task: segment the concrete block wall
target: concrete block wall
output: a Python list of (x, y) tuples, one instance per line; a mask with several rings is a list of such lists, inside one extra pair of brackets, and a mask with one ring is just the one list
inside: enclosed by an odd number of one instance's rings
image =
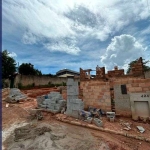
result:
[(139, 118), (139, 117), (144, 119), (149, 120), (150, 114), (150, 93), (131, 93), (130, 96), (131, 109), (132, 113), (132, 119), (134, 120), (138, 120)]
[(90, 106), (103, 109), (105, 111), (111, 111), (111, 102), (110, 91), (110, 87), (109, 82), (105, 82), (101, 80), (88, 80), (86, 81), (81, 81), (80, 83), (80, 87), (83, 91), (83, 100), (85, 105), (85, 109), (86, 109)]
[(67, 109), (66, 114), (69, 116), (76, 117), (74, 118), (79, 118), (79, 110), (83, 110), (84, 108), (84, 104), (82, 100), (80, 99), (78, 99), (79, 91), (78, 82), (76, 81), (73, 80), (75, 79), (68, 79), (67, 84)]
[(121, 114), (119, 115), (131, 117), (132, 113), (131, 111), (130, 98), (129, 94), (122, 94), (121, 89), (121, 85), (115, 85), (114, 88), (115, 107), (116, 114)]
[[(120, 114), (124, 116), (131, 116), (130, 100), (129, 95), (131, 93), (137, 93), (146, 92), (146, 93), (150, 92), (150, 78), (145, 79), (141, 78), (129, 77), (122, 78), (124, 77), (113, 78), (107, 82), (105, 82), (101, 80), (85, 80), (80, 82), (80, 87), (82, 90), (83, 96), (83, 100), (85, 105), (85, 109), (89, 107), (87, 106), (92, 106), (98, 108), (100, 108), (106, 111), (110, 111), (111, 109), (111, 96), (110, 98), (111, 93), (110, 88), (114, 88), (115, 92), (114, 90), (115, 107), (116, 113)], [(121, 88), (120, 86), (125, 84), (127, 88), (127, 94), (121, 94)]]
[(75, 79), (68, 79), (67, 84), (67, 100), (73, 99), (77, 99), (79, 94), (78, 82), (76, 81), (73, 80)]
[(84, 109), (84, 102), (80, 99), (68, 99), (67, 102), (67, 109), (66, 113), (69, 117), (70, 116), (74, 117), (78, 119), (79, 117), (79, 111)]
[[(26, 86), (30, 84), (33, 84), (34, 82), (35, 86), (44, 85), (48, 84), (50, 82), (53, 84), (61, 84), (62, 82), (67, 83), (67, 78), (63, 77), (54, 77), (56, 78), (52, 77), (44, 76), (40, 76), (24, 75), (17, 75), (17, 76), (15, 80), (15, 87), (19, 86), (18, 85), (18, 83), (20, 83), (24, 86)], [(77, 81), (79, 81), (79, 79), (74, 79)]]
[[(150, 79), (131, 78), (121, 78), (113, 81), (114, 91), (115, 107), (116, 113), (117, 113), (123, 116), (131, 116), (132, 114), (131, 110), (130, 97), (130, 93), (149, 93), (150, 91)], [(121, 94), (121, 85), (124, 85), (125, 84), (127, 88), (127, 94)]]

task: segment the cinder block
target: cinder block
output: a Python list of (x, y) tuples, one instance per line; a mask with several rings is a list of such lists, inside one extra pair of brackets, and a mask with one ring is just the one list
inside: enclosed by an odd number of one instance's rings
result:
[(46, 108), (46, 105), (41, 104), (37, 105), (42, 108)]
[(67, 101), (73, 99), (77, 99), (78, 97), (78, 95), (67, 95)]
[(115, 117), (115, 112), (106, 112), (107, 119), (108, 118)]
[(110, 117), (109, 120), (110, 122), (114, 122), (115, 121), (115, 117)]
[(73, 79), (68, 79), (67, 82), (67, 86), (70, 85), (72, 85), (74, 81)]
[(54, 110), (55, 108), (55, 106), (48, 106), (49, 109)]
[(55, 104), (54, 109), (56, 110), (60, 110), (60, 106), (56, 106)]
[(71, 116), (72, 114), (72, 110), (71, 110), (67, 108), (66, 115)]
[(94, 118), (93, 121), (94, 124), (100, 127), (104, 126), (103, 125), (103, 122), (99, 119), (98, 118)]
[(87, 117), (87, 121), (88, 123), (92, 123), (93, 118), (91, 117)]
[(42, 104), (47, 105), (47, 102), (45, 101), (43, 101)]
[(72, 110), (72, 115), (71, 116), (78, 119), (79, 117), (79, 111), (77, 110)]

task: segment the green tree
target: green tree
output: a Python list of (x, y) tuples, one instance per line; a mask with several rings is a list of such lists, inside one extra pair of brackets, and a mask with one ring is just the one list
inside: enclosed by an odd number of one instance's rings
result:
[[(150, 66), (145, 65), (149, 62), (150, 62), (149, 59), (148, 61), (144, 61), (143, 64), (144, 72), (149, 71), (150, 71)], [(136, 63), (138, 60), (138, 59), (135, 60), (129, 63), (127, 71), (127, 74), (130, 72), (132, 65)]]
[(9, 77), (9, 75), (12, 75), (15, 71), (16, 73), (16, 63), (14, 59), (15, 58), (13, 58), (9, 56), (9, 52), (6, 50), (5, 50), (1, 52), (0, 53), (2, 60), (2, 78), (5, 79)]
[(50, 73), (48, 74), (43, 74), (43, 76), (55, 77), (57, 76)]
[(34, 68), (34, 67), (35, 66), (30, 63), (22, 63), (19, 67), (18, 69), (20, 74), (27, 75), (42, 75), (41, 71), (39, 71), (39, 70)]
[(42, 75), (42, 72), (37, 69), (35, 69), (36, 75)]

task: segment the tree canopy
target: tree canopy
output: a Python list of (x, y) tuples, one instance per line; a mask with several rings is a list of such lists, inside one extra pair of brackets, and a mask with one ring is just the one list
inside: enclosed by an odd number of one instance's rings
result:
[(2, 78), (5, 79), (9, 77), (9, 75), (12, 75), (15, 71), (16, 73), (16, 64), (15, 60), (11, 57), (9, 56), (9, 52), (6, 50), (5, 50), (1, 52), (0, 53), (2, 60)]
[(30, 63), (22, 63), (19, 67), (18, 69), (20, 74), (27, 75), (42, 75), (41, 71), (39, 71), (39, 70), (34, 68), (34, 67), (35, 66)]
[[(143, 64), (144, 72), (149, 71), (150, 71), (150, 66), (145, 65), (149, 62), (150, 62), (149, 59), (148, 61), (144, 61)], [(132, 65), (136, 63), (138, 60), (138, 59), (135, 60), (130, 62), (128, 66), (127, 73), (128, 74), (130, 72)]]

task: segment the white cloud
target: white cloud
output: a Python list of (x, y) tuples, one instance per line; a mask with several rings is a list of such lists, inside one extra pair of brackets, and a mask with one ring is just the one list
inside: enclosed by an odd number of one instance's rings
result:
[[(51, 42), (45, 44), (45, 39), (47, 41), (66, 38), (67, 37), (73, 37), (77, 42), (79, 36), (83, 38), (91, 37), (94, 39), (98, 39), (101, 41), (107, 40), (110, 35), (113, 35), (131, 22), (135, 22), (144, 19), (148, 18), (149, 14), (146, 1), (144, 0), (139, 1), (135, 0), (127, 1), (129, 0), (113, 0), (109, 1), (99, 0), (94, 0), (90, 2), (86, 0), (33, 0), (10, 0), (3, 0), (3, 18), (5, 18), (5, 22), (3, 22), (3, 28), (6, 32), (5, 24), (13, 24), (12, 28), (16, 28), (17, 29), (21, 27), (22, 31), (22, 34), (20, 38), (24, 44), (30, 44), (41, 43), (46, 48), (52, 50), (65, 52), (71, 54), (76, 54), (80, 52), (80, 50), (78, 46), (78, 42), (70, 44), (70, 45), (63, 43), (51, 45)], [(70, 18), (74, 16), (74, 18)]]
[(80, 49), (78, 46), (76, 46), (77, 41), (76, 40), (74, 37), (67, 37), (65, 38), (51, 39), (48, 43), (44, 44), (44, 47), (50, 51), (58, 51), (63, 52), (74, 55), (78, 55), (81, 50)]
[(48, 50), (52, 51), (56, 51), (65, 52), (69, 54), (77, 55), (80, 51), (79, 47), (77, 47), (74, 45), (67, 45), (67, 44), (62, 42), (62, 43), (59, 42), (58, 44), (56, 43), (52, 45), (50, 44), (45, 44), (45, 46)]
[(34, 44), (38, 41), (40, 40), (35, 36), (35, 35), (30, 32), (25, 32), (22, 38), (22, 42), (25, 44)]
[(13, 57), (17, 57), (17, 54), (14, 52), (9, 52), (8, 56)]
[(113, 67), (117, 65), (118, 66), (125, 69), (127, 68), (127, 64), (136, 59), (144, 55), (144, 53), (146, 49), (146, 47), (143, 47), (133, 36), (129, 35), (123, 34), (124, 35), (116, 36), (112, 39), (110, 44), (108, 46), (106, 52), (102, 57), (101, 55), (101, 62), (105, 65), (107, 69), (113, 69)]

